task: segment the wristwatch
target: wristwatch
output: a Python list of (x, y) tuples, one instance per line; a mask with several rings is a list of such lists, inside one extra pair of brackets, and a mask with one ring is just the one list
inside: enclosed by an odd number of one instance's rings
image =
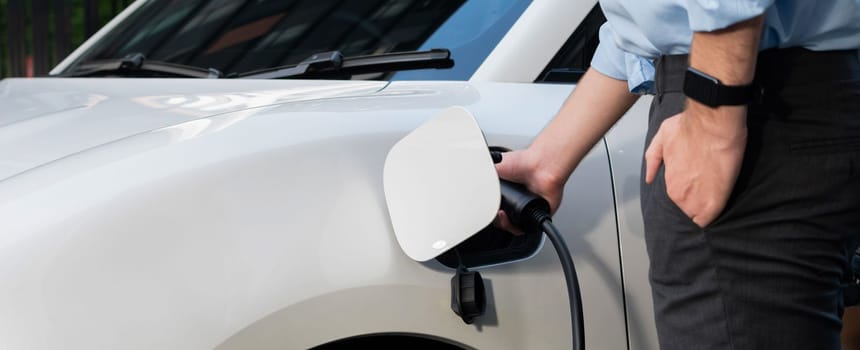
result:
[(683, 92), (687, 97), (713, 108), (724, 105), (744, 105), (750, 102), (753, 97), (753, 88), (752, 84), (737, 86), (731, 86), (723, 85), (718, 79), (696, 69), (691, 67), (686, 70), (683, 88)]

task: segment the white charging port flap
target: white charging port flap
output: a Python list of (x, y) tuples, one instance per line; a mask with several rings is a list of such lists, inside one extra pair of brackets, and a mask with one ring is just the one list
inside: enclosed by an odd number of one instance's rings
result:
[(495, 217), (500, 205), (500, 192), (499, 181), (483, 134), (471, 113), (463, 107), (455, 106), (441, 111), (427, 122), (407, 135), (391, 148), (384, 166), (384, 192), (395, 235), (402, 250), (411, 258), (417, 261), (426, 261), (436, 257), (470, 237), (491, 223)]

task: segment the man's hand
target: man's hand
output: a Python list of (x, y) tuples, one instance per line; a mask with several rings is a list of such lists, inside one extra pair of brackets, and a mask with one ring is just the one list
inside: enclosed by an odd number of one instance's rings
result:
[[(661, 164), (664, 164), (664, 175), (669, 198), (695, 223), (700, 227), (704, 227), (714, 221), (724, 208), (733, 188), (741, 167), (746, 143), (746, 107), (722, 107), (718, 109), (712, 109), (691, 101), (685, 111), (665, 120), (658, 130), (645, 154), (646, 166), (646, 183), (652, 183)], [(708, 123), (713, 120), (720, 120), (718, 125)], [(711, 114), (718, 114), (715, 119)]]
[[(526, 149), (503, 153), (502, 162), (496, 165), (497, 172), (501, 178), (517, 183), (523, 184), (530, 191), (544, 198), (549, 202), (552, 214), (556, 211), (561, 201), (564, 184), (567, 180), (566, 176), (553, 175), (560, 173), (552, 171), (545, 166), (540, 168), (540, 156), (532, 149)], [(500, 210), (497, 217), (496, 225), (507, 231), (516, 234), (522, 234), (522, 231), (511, 224), (505, 213)]]

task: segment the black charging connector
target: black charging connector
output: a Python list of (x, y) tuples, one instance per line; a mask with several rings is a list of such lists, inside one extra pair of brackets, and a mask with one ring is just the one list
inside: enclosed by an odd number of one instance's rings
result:
[(537, 232), (541, 232), (542, 228), (542, 222), (549, 219), (550, 205), (544, 198), (532, 193), (523, 185), (501, 179), (500, 178), (501, 201), (501, 208), (507, 215), (512, 224), (529, 233)]
[(475, 318), (483, 315), (486, 310), (486, 293), (483, 281), (479, 272), (475, 271), (468, 271), (465, 267), (461, 266), (451, 280), (451, 289), (452, 293), (451, 302), (451, 309), (467, 324), (472, 324)]

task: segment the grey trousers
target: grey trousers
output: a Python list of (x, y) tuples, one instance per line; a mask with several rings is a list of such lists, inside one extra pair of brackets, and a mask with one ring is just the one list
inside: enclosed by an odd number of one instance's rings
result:
[[(856, 52), (814, 52), (802, 49), (768, 50), (760, 54), (756, 76), (757, 95), (748, 112), (748, 143), (739, 177), (726, 208), (712, 224), (700, 229), (667, 197), (662, 168), (652, 185), (642, 183), (641, 197), (658, 334), (662, 349), (839, 349), (844, 287), (852, 283), (851, 258), (860, 243), (860, 63)], [(646, 147), (663, 120), (683, 111), (685, 98), (681, 91), (687, 56), (664, 56), (657, 60), (656, 95), (652, 106)]]

